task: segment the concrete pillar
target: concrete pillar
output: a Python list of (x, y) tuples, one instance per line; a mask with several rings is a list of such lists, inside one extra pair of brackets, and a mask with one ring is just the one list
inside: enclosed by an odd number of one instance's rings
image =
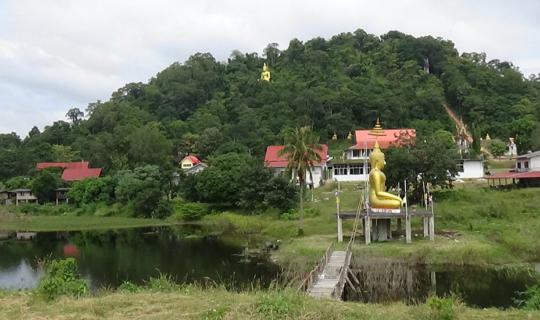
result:
[(368, 215), (366, 215), (365, 220), (365, 230), (364, 235), (365, 233), (365, 243), (366, 245), (370, 244), (371, 240), (371, 220)]
[(428, 218), (424, 216), (422, 219), (423, 221), (423, 234), (426, 239), (429, 235), (429, 220)]
[(391, 219), (378, 219), (374, 220), (373, 225), (372, 241), (386, 241), (390, 239), (391, 238), (390, 231), (390, 223)]
[(338, 242), (343, 242), (343, 233), (342, 220), (343, 219), (338, 216), (337, 221), (337, 226)]
[(405, 230), (406, 236), (406, 243), (409, 244), (412, 242), (412, 237), (411, 222), (410, 217), (407, 216), (406, 219), (406, 227), (405, 225), (406, 232)]
[(434, 241), (435, 236), (434, 227), (434, 217), (432, 214), (429, 219), (429, 237), (431, 241)]

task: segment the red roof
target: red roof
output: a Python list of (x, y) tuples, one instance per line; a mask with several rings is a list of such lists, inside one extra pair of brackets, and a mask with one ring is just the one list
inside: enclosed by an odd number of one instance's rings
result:
[(370, 135), (371, 130), (355, 130), (356, 145), (349, 148), (352, 149), (373, 149), (376, 141), (378, 141), (381, 149), (387, 148), (398, 143), (399, 137), (403, 135), (407, 135), (411, 137), (415, 137), (416, 135), (415, 129), (383, 129), (382, 131), (385, 135)]
[(527, 172), (508, 172), (496, 173), (492, 175), (488, 175), (483, 178), (488, 179), (529, 179), (540, 178), (540, 171), (531, 171)]
[(189, 155), (185, 157), (184, 158), (182, 161), (186, 159), (189, 159), (192, 163), (194, 165), (198, 164), (202, 162), (199, 158), (193, 155)]
[(79, 162), (45, 162), (37, 163), (36, 168), (38, 170), (42, 170), (48, 168), (53, 168), (74, 169), (88, 169), (89, 167), (89, 162), (85, 161), (81, 161)]
[[(280, 151), (283, 150), (284, 146), (268, 146), (266, 150), (265, 159), (265, 165), (269, 167), (287, 167), (288, 163), (287, 159), (287, 155), (279, 155)], [(325, 165), (328, 157), (328, 147), (326, 144), (322, 144), (320, 150), (317, 150), (317, 152), (321, 158), (321, 162), (314, 163), (314, 165)]]
[(82, 180), (88, 178), (96, 178), (100, 176), (102, 168), (88, 168), (72, 169), (66, 168), (63, 173), (62, 178), (65, 181), (77, 181)]

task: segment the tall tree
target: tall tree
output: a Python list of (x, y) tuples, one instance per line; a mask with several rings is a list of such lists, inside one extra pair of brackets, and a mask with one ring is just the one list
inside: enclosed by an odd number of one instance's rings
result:
[(304, 217), (304, 208), (303, 199), (307, 175), (309, 175), (311, 181), (313, 181), (312, 175), (312, 171), (314, 164), (321, 161), (321, 158), (318, 152), (323, 148), (319, 143), (319, 138), (308, 125), (303, 127), (297, 128), (287, 130), (285, 134), (285, 146), (279, 154), (287, 157), (288, 163), (288, 168), (297, 179), (300, 187), (300, 196), (299, 207), (300, 215), (299, 234), (303, 235)]
[(73, 124), (78, 124), (81, 120), (83, 116), (84, 118), (84, 113), (78, 108), (70, 108), (66, 114), (66, 117), (71, 120)]

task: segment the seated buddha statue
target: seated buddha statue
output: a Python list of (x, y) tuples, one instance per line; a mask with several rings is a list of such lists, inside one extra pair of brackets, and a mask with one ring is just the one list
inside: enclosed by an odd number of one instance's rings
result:
[(266, 63), (264, 63), (263, 67), (263, 71), (261, 73), (261, 80), (269, 82), (271, 78), (271, 74), (268, 67)]
[(402, 204), (402, 199), (399, 197), (390, 193), (386, 192), (386, 188), (385, 183), (386, 179), (385, 175), (382, 171), (385, 165), (385, 159), (384, 154), (380, 149), (378, 142), (376, 142), (374, 148), (369, 157), (371, 168), (369, 175), (369, 203), (372, 208), (399, 209)]

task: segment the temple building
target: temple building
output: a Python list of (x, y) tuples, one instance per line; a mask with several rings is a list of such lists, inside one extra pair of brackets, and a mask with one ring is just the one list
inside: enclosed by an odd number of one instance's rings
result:
[[(312, 175), (312, 180), (309, 174), (306, 174), (306, 185), (316, 188), (324, 183), (326, 179), (325, 171), (327, 171), (328, 151), (328, 147), (326, 144), (322, 144), (321, 149), (317, 151), (320, 157), (321, 161), (313, 164)], [(270, 168), (276, 175), (285, 173), (288, 163), (287, 155), (280, 154), (284, 147), (283, 145), (267, 146), (264, 162), (266, 167)]]
[(331, 158), (328, 165), (328, 179), (339, 181), (367, 181), (370, 169), (369, 160), (369, 156), (373, 150), (377, 140), (381, 149), (386, 149), (392, 146), (398, 146), (407, 140), (414, 139), (416, 135), (416, 130), (406, 128), (402, 129), (383, 129), (378, 119), (373, 129), (369, 130), (355, 130), (355, 144), (344, 151), (342, 156)]

